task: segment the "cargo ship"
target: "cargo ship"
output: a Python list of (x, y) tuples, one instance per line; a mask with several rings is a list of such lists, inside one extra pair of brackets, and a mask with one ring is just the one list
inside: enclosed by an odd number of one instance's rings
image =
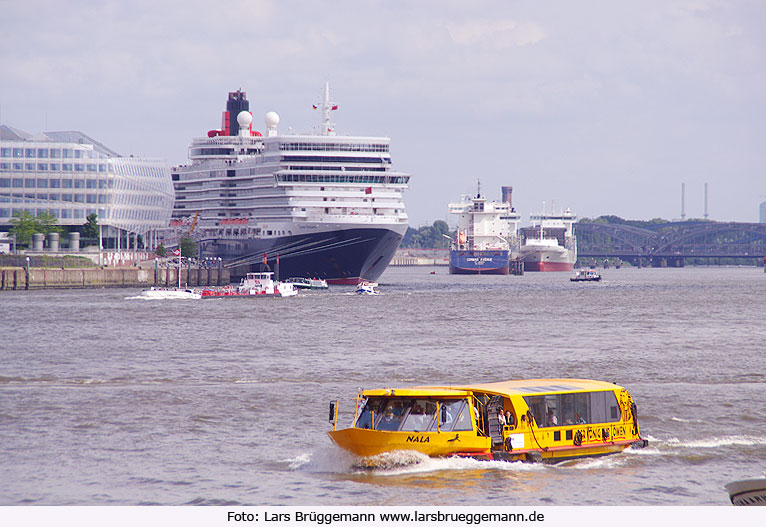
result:
[(480, 187), (475, 197), (464, 196), (460, 202), (448, 204), (450, 213), (458, 216), (458, 225), (451, 249), (449, 270), (450, 274), (509, 274), (510, 261), (518, 257), (519, 251), (518, 224), (521, 218), (512, 206), (512, 187), (502, 187), (502, 198), (500, 202), (488, 201), (481, 194)]
[(254, 130), (246, 92), (230, 92), (220, 129), (210, 130), (206, 137), (193, 139), (189, 147), (190, 163), (172, 168), (175, 201), (170, 226), (161, 239), (166, 246), (173, 246), (184, 236), (191, 236), (198, 245), (200, 258), (221, 258), (234, 280), (245, 277), (247, 273), (280, 269), (278, 279), (303, 277), (323, 279), (332, 284), (356, 284), (362, 281), (376, 281), (389, 264), (408, 226), (408, 219), (403, 198), (410, 176), (392, 169), (389, 137), (337, 136), (330, 116), (339, 106), (330, 100), (329, 87), (326, 83), (321, 100), (312, 107), (322, 115), (318, 129), (306, 134), (280, 133), (278, 113), (266, 112), (264, 133)]
[(572, 271), (577, 258), (577, 248), (576, 239), (573, 232), (573, 225), (576, 221), (576, 217), (569, 208), (561, 212), (545, 212), (529, 215), (532, 226), (521, 229), (522, 242), (520, 252), (524, 267), (524, 271)]

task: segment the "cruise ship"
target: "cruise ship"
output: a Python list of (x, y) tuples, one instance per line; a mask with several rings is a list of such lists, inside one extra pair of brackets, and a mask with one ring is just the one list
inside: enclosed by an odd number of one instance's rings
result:
[(521, 229), (522, 240), (521, 255), (524, 265), (524, 271), (572, 271), (577, 258), (577, 250), (576, 239), (573, 232), (573, 225), (576, 221), (576, 217), (569, 208), (561, 212), (545, 212), (529, 215), (532, 226)]
[(481, 194), (480, 187), (475, 197), (463, 196), (460, 202), (448, 204), (450, 213), (459, 216), (455, 239), (450, 252), (450, 274), (509, 274), (510, 260), (519, 257), (518, 225), (520, 216), (511, 205), (512, 187), (502, 187), (502, 202), (489, 201)]
[(173, 169), (172, 176), (176, 197), (166, 244), (190, 235), (197, 241), (201, 258), (221, 258), (234, 279), (267, 267), (284, 279), (298, 277), (323, 279), (332, 284), (356, 284), (363, 281), (376, 281), (387, 267), (407, 229), (408, 219), (403, 198), (410, 176), (392, 169), (389, 137), (337, 136), (330, 115), (339, 106), (330, 100), (329, 87), (326, 82), (320, 103), (313, 105), (321, 116), (319, 129), (307, 134), (283, 134), (278, 130), (279, 116), (274, 112), (265, 113), (265, 133), (253, 130), (246, 92), (238, 91), (229, 93), (221, 129), (208, 131), (207, 137), (194, 139), (189, 147), (190, 163)]

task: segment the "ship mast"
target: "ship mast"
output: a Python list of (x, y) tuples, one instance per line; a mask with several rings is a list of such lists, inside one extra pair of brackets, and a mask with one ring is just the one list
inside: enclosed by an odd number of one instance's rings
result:
[(330, 116), (330, 112), (338, 109), (338, 105), (334, 102), (330, 102), (329, 87), (329, 82), (326, 81), (322, 96), (322, 100), (319, 104), (314, 106), (315, 109), (320, 109), (322, 114), (321, 131), (320, 130), (321, 135), (335, 136), (335, 125), (331, 121)]

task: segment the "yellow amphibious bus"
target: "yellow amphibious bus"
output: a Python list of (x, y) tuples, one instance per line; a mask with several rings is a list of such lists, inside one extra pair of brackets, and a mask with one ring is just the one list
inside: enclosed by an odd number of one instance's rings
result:
[(398, 450), (413, 450), (432, 456), (467, 456), (490, 460), (555, 462), (570, 458), (604, 455), (621, 451), (629, 446), (644, 447), (648, 443), (640, 437), (636, 407), (627, 389), (614, 384), (600, 381), (577, 379), (534, 379), (461, 386), (439, 386), (365, 390), (358, 395), (353, 427), (337, 430), (338, 402), (330, 403), (330, 421), (334, 428), (328, 434), (336, 444), (356, 455), (365, 457)]

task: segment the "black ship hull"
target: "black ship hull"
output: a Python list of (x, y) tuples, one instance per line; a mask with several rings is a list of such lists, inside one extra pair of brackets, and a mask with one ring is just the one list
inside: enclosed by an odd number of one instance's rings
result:
[(265, 268), (278, 274), (278, 279), (282, 280), (293, 277), (320, 278), (332, 284), (356, 284), (362, 281), (377, 281), (392, 259), (402, 239), (402, 235), (392, 230), (381, 228), (354, 228), (342, 230), (278, 237), (248, 238), (220, 238), (200, 241), (200, 257), (221, 258), (230, 271), (232, 280), (237, 280), (249, 272), (258, 272)]

